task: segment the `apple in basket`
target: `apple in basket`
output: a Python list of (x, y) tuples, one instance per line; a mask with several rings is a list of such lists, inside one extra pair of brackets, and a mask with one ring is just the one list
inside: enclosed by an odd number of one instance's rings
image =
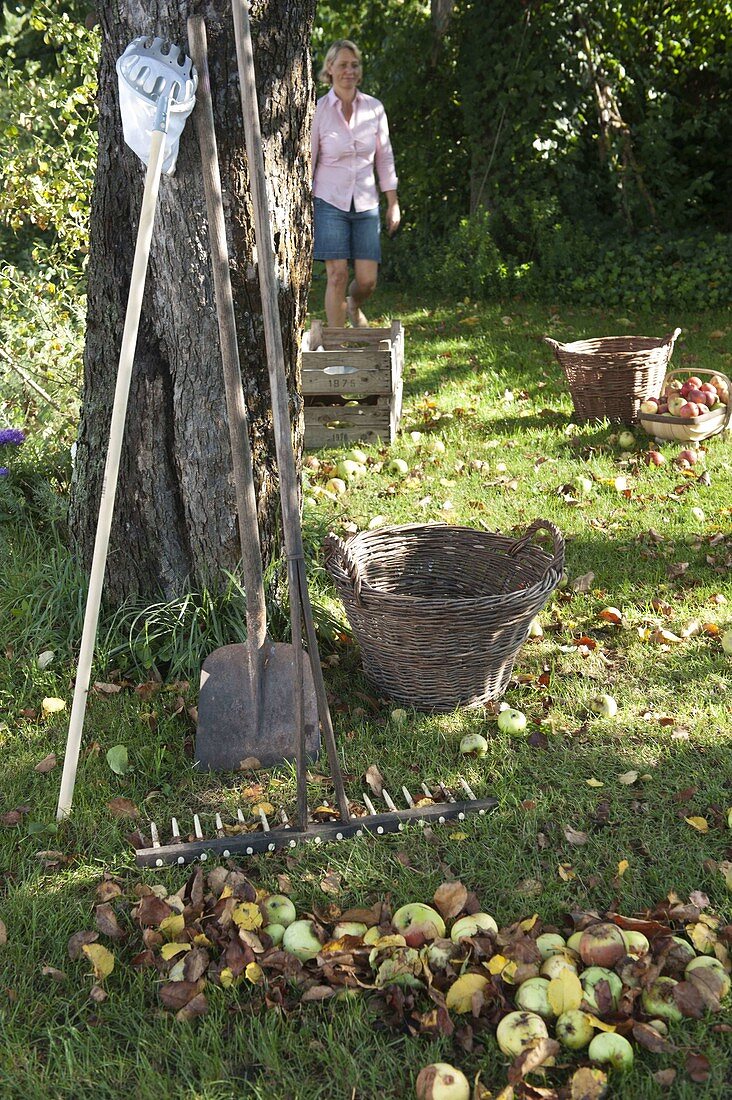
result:
[(686, 419), (691, 419), (699, 416), (701, 411), (700, 407), (697, 403), (690, 401), (686, 401), (681, 407), (678, 412), (679, 417)]
[(677, 393), (673, 393), (669, 398), (668, 403), (668, 410), (671, 415), (678, 416), (681, 408), (686, 404), (686, 400)]
[(654, 397), (647, 397), (640, 405), (640, 412), (651, 415), (658, 414), (660, 401)]

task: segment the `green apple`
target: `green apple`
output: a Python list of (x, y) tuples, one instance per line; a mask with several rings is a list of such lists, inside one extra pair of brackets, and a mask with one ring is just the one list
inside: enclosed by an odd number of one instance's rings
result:
[(602, 1065), (610, 1065), (613, 1069), (624, 1072), (632, 1068), (634, 1057), (633, 1049), (629, 1041), (618, 1033), (600, 1032), (591, 1040), (588, 1050), (589, 1057), (592, 1061)]
[(368, 456), (364, 451), (358, 448), (352, 448), (347, 455), (347, 459), (362, 465), (366, 464)]
[(423, 1068), (418, 1075), (416, 1082), (416, 1100), (470, 1100), (471, 1092), (470, 1085), (464, 1074), (458, 1069), (446, 1063), (434, 1063)]
[(554, 955), (564, 952), (566, 948), (566, 942), (563, 936), (556, 933), (541, 933), (536, 940), (536, 945), (541, 955), (544, 960)]
[(540, 975), (550, 980), (559, 976), (563, 971), (567, 970), (575, 974), (577, 973), (577, 964), (575, 960), (576, 957), (567, 952), (550, 956), (543, 961), (540, 968)]
[(732, 657), (732, 628), (727, 630), (726, 630), (722, 637), (721, 642), (722, 648), (725, 654)]
[(346, 483), (342, 478), (334, 477), (327, 480), (325, 487), (327, 491), (337, 495), (343, 495), (346, 491)]
[(578, 1050), (587, 1046), (594, 1034), (594, 1027), (588, 1015), (579, 1009), (572, 1009), (563, 1013), (557, 1018), (555, 1026), (555, 1036), (563, 1045), (572, 1050)]
[(389, 472), (402, 476), (406, 476), (409, 472), (409, 465), (404, 459), (398, 458), (394, 458), (389, 463), (388, 468)]
[(285, 930), (282, 942), (283, 950), (304, 962), (309, 961), (317, 956), (321, 949), (321, 944), (312, 921), (304, 919), (294, 921)]
[(540, 1039), (548, 1038), (548, 1031), (545, 1021), (537, 1014), (526, 1011), (514, 1011), (503, 1017), (498, 1024), (496, 1031), (496, 1038), (500, 1049), (504, 1055), (516, 1057), (536, 1043)]
[(673, 991), (678, 982), (667, 976), (660, 976), (644, 989), (641, 995), (641, 1003), (644, 1011), (648, 1016), (658, 1017), (675, 1022), (680, 1022), (683, 1018), (683, 1014), (675, 1002)]
[(517, 1008), (538, 1014), (545, 1020), (552, 1020), (556, 1015), (548, 999), (549, 980), (543, 977), (532, 977), (521, 983), (515, 994), (515, 1001)]
[(343, 459), (336, 465), (336, 473), (338, 477), (346, 481), (358, 476), (362, 472), (362, 468), (361, 464), (349, 459)]
[(647, 953), (650, 949), (650, 944), (647, 937), (642, 933), (638, 931), (627, 929), (620, 929), (628, 954), (637, 957)]
[(714, 957), (703, 955), (696, 958), (687, 965), (684, 976), (689, 980), (694, 973), (701, 973), (711, 970), (717, 977), (717, 981), (712, 985), (720, 1000), (727, 997), (732, 986), (732, 982), (729, 975), (720, 961)]
[(289, 897), (281, 894), (273, 894), (265, 898), (260, 905), (267, 924), (272, 923), (286, 927), (295, 921), (297, 915), (295, 906)]
[(500, 712), (497, 723), (499, 730), (513, 736), (520, 736), (526, 728), (527, 724), (527, 718), (521, 711), (514, 709), (506, 709)]
[(591, 699), (589, 705), (590, 709), (596, 714), (603, 717), (613, 717), (617, 715), (618, 708), (616, 700), (611, 696), (607, 694), (599, 694)]
[(272, 923), (264, 926), (262, 931), (270, 937), (274, 946), (279, 946), (281, 943), (284, 936), (285, 928), (282, 924), (276, 923)]
[(488, 742), (486, 738), (477, 732), (468, 734), (462, 737), (459, 748), (461, 753), (478, 757), (486, 757), (488, 750)]
[(334, 927), (333, 932), (333, 939), (337, 940), (345, 936), (359, 937), (363, 937), (367, 930), (367, 926), (363, 922), (349, 921), (338, 922)]
[(606, 982), (609, 987), (611, 1006), (613, 1010), (617, 1007), (618, 1000), (623, 988), (623, 983), (619, 976), (609, 969), (598, 966), (589, 966), (581, 973), (580, 978), (583, 991), (583, 1000), (589, 1010), (597, 1015), (601, 1011), (597, 1000), (596, 987), (602, 982)]
[(635, 446), (636, 442), (635, 435), (630, 431), (627, 430), (619, 432), (617, 442), (621, 449), (626, 451), (630, 450)]
[(446, 930), (444, 921), (440, 915), (434, 908), (422, 903), (409, 903), (399, 908), (392, 917), (392, 923), (397, 932), (404, 936), (407, 945), (413, 947), (420, 946), (426, 941), (445, 938)]
[(476, 936), (485, 933), (497, 934), (498, 930), (497, 924), (493, 917), (487, 913), (479, 912), (474, 914), (467, 915), (457, 920), (452, 927), (450, 937), (453, 943), (457, 943), (463, 938)]

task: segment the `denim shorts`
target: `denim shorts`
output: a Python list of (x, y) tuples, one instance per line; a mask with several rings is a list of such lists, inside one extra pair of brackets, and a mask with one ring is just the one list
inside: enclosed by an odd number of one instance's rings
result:
[(351, 211), (344, 211), (315, 196), (314, 201), (314, 259), (319, 260), (341, 259), (381, 261), (380, 236), (380, 215), (378, 206), (358, 213), (351, 205)]

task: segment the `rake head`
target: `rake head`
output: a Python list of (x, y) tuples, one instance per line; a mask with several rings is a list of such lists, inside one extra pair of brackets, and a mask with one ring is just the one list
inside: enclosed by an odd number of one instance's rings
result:
[(293, 827), (283, 810), (280, 815), (281, 824), (271, 825), (265, 813), (260, 808), (257, 823), (251, 824), (240, 809), (236, 824), (225, 824), (220, 813), (215, 814), (214, 836), (205, 837), (199, 815), (194, 815), (192, 837), (182, 838), (177, 819), (171, 819), (171, 840), (162, 843), (156, 823), (149, 822), (151, 845), (140, 836), (142, 846), (135, 851), (138, 866), (157, 867), (173, 864), (183, 865), (197, 860), (204, 861), (212, 857), (228, 858), (235, 855), (255, 855), (280, 849), (290, 849), (306, 843), (320, 844), (357, 838), (367, 834), (376, 837), (403, 830), (406, 825), (444, 824), (447, 820), (464, 820), (468, 814), (484, 815), (498, 803), (495, 798), (478, 799), (466, 781), (461, 778), (460, 783), (466, 799), (459, 801), (443, 783), (436, 784), (439, 795), (425, 784), (421, 784), (422, 793), (416, 802), (406, 787), (401, 787), (407, 808), (399, 809), (385, 788), (380, 795), (387, 808), (385, 812), (377, 809), (369, 795), (363, 794), (363, 805), (353, 805), (353, 816), (344, 821), (334, 806), (329, 816), (325, 805), (319, 808), (319, 816), (326, 816), (326, 820), (310, 820), (305, 830)]

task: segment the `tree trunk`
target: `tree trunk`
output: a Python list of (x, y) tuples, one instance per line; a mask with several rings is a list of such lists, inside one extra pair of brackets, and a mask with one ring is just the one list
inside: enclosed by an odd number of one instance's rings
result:
[[(193, 121), (189, 119), (183, 132), (175, 175), (162, 178), (132, 381), (107, 571), (106, 594), (111, 599), (176, 597), (193, 585), (223, 588), (224, 571), (234, 569), (240, 555), (201, 166)], [(71, 512), (71, 533), (84, 560), (91, 560), (116, 375), (145, 171), (143, 164), (123, 142), (114, 62), (135, 36), (157, 34), (187, 49), (186, 18), (199, 13), (206, 19), (211, 85), (226, 215), (244, 389), (251, 420), (251, 436), (265, 564), (277, 554), (280, 521), (269, 390), (231, 8), (225, 0), (197, 4), (183, 0), (99, 0), (103, 42), (100, 62), (99, 157), (92, 205), (84, 397), (76, 459)], [(280, 312), (295, 442), (299, 455), (302, 443), (301, 403), (298, 394), (298, 354), (311, 271), (309, 126), (313, 101), (309, 48), (315, 0), (258, 0), (251, 11), (254, 54), (280, 295)]]

